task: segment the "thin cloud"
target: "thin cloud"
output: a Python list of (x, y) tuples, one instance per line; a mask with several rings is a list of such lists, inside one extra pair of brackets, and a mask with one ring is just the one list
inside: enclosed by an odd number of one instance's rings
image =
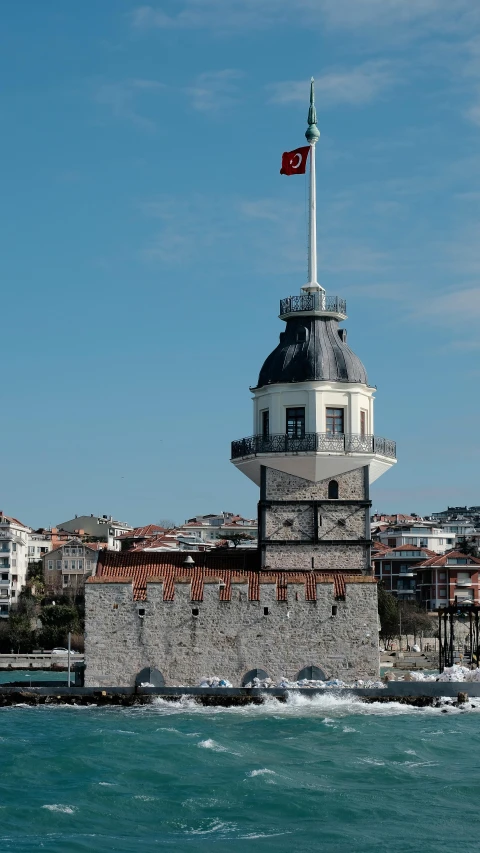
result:
[(229, 106), (237, 100), (238, 94), (237, 81), (244, 77), (243, 72), (235, 69), (224, 69), (219, 71), (205, 72), (199, 75), (192, 86), (186, 89), (191, 99), (193, 108), (202, 112), (214, 112)]
[[(332, 70), (315, 78), (315, 87), (318, 104), (322, 106), (340, 104), (348, 104), (360, 106), (371, 102), (389, 88), (401, 80), (392, 63), (385, 61), (370, 61), (351, 69)], [(271, 100), (276, 103), (285, 104), (296, 102), (305, 103), (308, 91), (308, 81), (288, 81), (274, 84), (269, 87), (272, 93)]]
[(141, 95), (147, 93), (157, 93), (166, 87), (158, 81), (143, 79), (130, 79), (125, 81), (109, 82), (103, 82), (98, 85), (94, 94), (94, 99), (96, 103), (106, 108), (116, 118), (126, 120), (145, 128), (150, 128), (154, 126), (154, 122), (140, 113), (138, 109), (138, 100)]
[(139, 31), (158, 29), (207, 29), (223, 31), (241, 28), (246, 29), (262, 28), (283, 25), (302, 27), (318, 24), (323, 27), (365, 31), (371, 35), (372, 26), (375, 30), (391, 28), (396, 36), (398, 29), (406, 30), (414, 37), (418, 37), (425, 30), (444, 32), (467, 31), (479, 18), (479, 10), (473, 0), (410, 0), (298, 0), (294, 3), (288, 0), (206, 0), (183, 0), (182, 6), (176, 14), (168, 15), (157, 5), (146, 4), (136, 7), (130, 15), (132, 27)]

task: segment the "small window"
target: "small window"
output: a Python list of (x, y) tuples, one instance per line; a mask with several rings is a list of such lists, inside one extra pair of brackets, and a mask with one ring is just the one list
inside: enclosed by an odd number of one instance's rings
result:
[(305, 435), (305, 407), (292, 407), (286, 409), (286, 433), (289, 438), (303, 438)]
[(8, 573), (2, 573), (1, 577), (2, 581), (8, 581), (9, 577)]
[(195, 607), (193, 608), (192, 609), (192, 616), (197, 617), (198, 617), (199, 613), (199, 608)]
[(114, 603), (113, 605), (113, 609), (117, 610), (118, 608), (118, 603)]
[(305, 343), (307, 340), (307, 330), (304, 326), (300, 326), (297, 328), (296, 335), (296, 342), (299, 343)]
[(337, 615), (337, 611), (338, 611), (337, 605), (332, 605), (332, 617), (335, 617)]
[(264, 607), (263, 610), (264, 616), (270, 615), (269, 614), (269, 609), (268, 607)]
[(338, 489), (338, 483), (336, 480), (332, 480), (329, 482), (328, 489), (328, 498), (331, 499), (338, 499), (339, 490)]
[(331, 408), (327, 407), (326, 412), (326, 433), (330, 435), (343, 434), (344, 432), (344, 408)]
[(48, 570), (52, 571), (53, 569), (53, 560), (49, 560), (48, 563)]
[(269, 409), (262, 411), (262, 436), (267, 438), (270, 434), (269, 413)]
[(145, 615), (145, 608), (140, 608), (139, 607), (138, 612), (139, 617), (144, 617)]

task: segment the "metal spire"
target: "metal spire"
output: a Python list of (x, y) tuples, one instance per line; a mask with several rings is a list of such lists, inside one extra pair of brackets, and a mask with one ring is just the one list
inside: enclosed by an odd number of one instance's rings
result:
[(301, 288), (308, 292), (313, 292), (324, 291), (317, 281), (317, 251), (316, 228), (316, 186), (315, 163), (315, 146), (320, 136), (320, 132), (317, 126), (314, 91), (314, 80), (312, 76), (310, 87), (310, 104), (308, 114), (308, 127), (305, 135), (310, 147), (310, 177), (309, 210), (309, 237), (308, 260), (308, 283)]

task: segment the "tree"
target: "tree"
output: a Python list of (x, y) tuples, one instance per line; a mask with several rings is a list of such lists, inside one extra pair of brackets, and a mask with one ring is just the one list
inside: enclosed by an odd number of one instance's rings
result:
[(433, 619), (415, 603), (409, 603), (402, 610), (402, 630), (406, 635), (411, 634), (414, 638), (415, 643), (417, 636), (424, 634), (429, 637), (433, 636), (435, 629), (435, 625)]
[(385, 589), (384, 584), (380, 582), (377, 587), (378, 593), (378, 610), (380, 622), (380, 630), (379, 635), (385, 646), (390, 645), (396, 635), (398, 635), (399, 625), (399, 615), (398, 600), (389, 592)]
[(81, 630), (79, 615), (77, 608), (71, 605), (65, 604), (51, 605), (44, 606), (40, 614), (40, 618), (42, 625), (42, 629), (39, 636), (40, 643), (44, 648), (49, 648), (66, 645), (69, 632), (75, 633), (79, 633)]
[(478, 549), (474, 540), (465, 536), (464, 536), (459, 539), (458, 546), (458, 550), (462, 553), (469, 556), (478, 557)]
[(164, 528), (164, 529), (171, 530), (175, 529), (176, 526), (174, 521), (170, 519), (166, 518), (163, 518), (158, 520), (157, 525)]
[(35, 632), (32, 628), (31, 618), (24, 612), (20, 612), (16, 609), (10, 611), (8, 622), (8, 637), (10, 648), (17, 653), (31, 653), (35, 642)]
[(243, 543), (248, 541), (252, 541), (256, 538), (248, 533), (242, 532), (236, 532), (231, 534), (227, 534), (224, 538), (224, 542), (220, 543), (218, 547), (229, 547), (230, 541), (235, 549), (236, 548)]

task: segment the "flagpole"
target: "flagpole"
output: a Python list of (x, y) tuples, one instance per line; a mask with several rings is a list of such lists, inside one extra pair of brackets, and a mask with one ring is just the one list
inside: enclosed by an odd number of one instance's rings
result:
[(310, 92), (310, 105), (308, 115), (308, 127), (305, 135), (310, 147), (310, 161), (309, 204), (309, 230), (308, 253), (308, 283), (301, 288), (308, 292), (313, 292), (324, 291), (317, 281), (317, 247), (316, 224), (316, 181), (315, 158), (315, 147), (320, 135), (317, 125), (314, 92), (314, 79), (311, 77)]

